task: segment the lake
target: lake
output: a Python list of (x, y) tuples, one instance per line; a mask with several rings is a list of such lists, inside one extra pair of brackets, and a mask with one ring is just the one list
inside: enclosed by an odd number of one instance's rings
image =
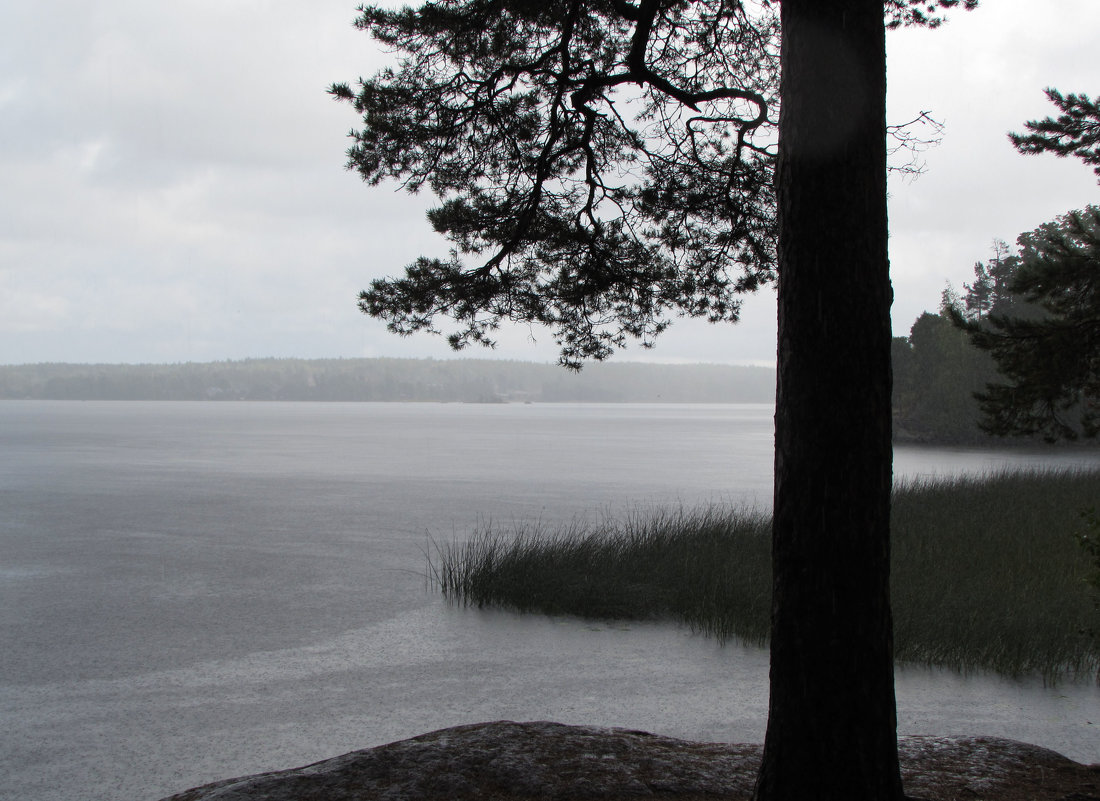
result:
[[(302, 764), (460, 723), (505, 719), (625, 726), (699, 740), (762, 742), (767, 709), (767, 654), (735, 644), (722, 646), (675, 625), (600, 623), (449, 608), (423, 578), (431, 542), (465, 537), (478, 524), (589, 519), (660, 506), (717, 503), (770, 506), (773, 410), (767, 405), (404, 404), (7, 402), (0, 407), (0, 796), (32, 801), (150, 801), (211, 780)], [(898, 669), (899, 731), (904, 734), (991, 734), (1044, 744), (1081, 761), (1100, 761), (1100, 688), (1088, 683), (1057, 685), (914, 668)], [(1100, 466), (1097, 452), (1027, 452), (899, 447), (894, 458), (898, 477), (981, 472), (1031, 464)]]

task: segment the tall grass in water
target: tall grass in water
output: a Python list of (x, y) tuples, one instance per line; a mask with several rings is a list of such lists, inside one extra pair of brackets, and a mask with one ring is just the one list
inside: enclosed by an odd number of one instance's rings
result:
[(1090, 674), (1100, 672), (1100, 620), (1087, 579), (1091, 566), (1077, 539), (1082, 527), (1080, 512), (1100, 499), (1100, 471), (1048, 471), (994, 474), (989, 476), (911, 482), (900, 487), (894, 493), (892, 517), (892, 583), (896, 657), (901, 661), (943, 665), (966, 669), (986, 668), (1010, 675), (1039, 673), (1050, 678), (1060, 673)]
[[(1046, 471), (909, 482), (895, 489), (892, 518), (893, 575), (892, 580), (897, 660), (970, 670), (987, 669), (1005, 674), (1082, 675), (1100, 672), (1100, 620), (1086, 580), (1092, 567), (1074, 534), (1082, 528), (1078, 511), (1100, 500), (1100, 472)], [(677, 619), (720, 639), (735, 638), (754, 643), (766, 642), (770, 605), (770, 519), (757, 513), (719, 507), (631, 514), (624, 520), (554, 529), (539, 525), (505, 530), (486, 525), (467, 542), (439, 546), (430, 557), (430, 574), (445, 596), (459, 603), (545, 613), (621, 619)]]
[(608, 519), (593, 525), (574, 524), (557, 530), (538, 524), (504, 530), (488, 525), (476, 532), (468, 542), (440, 546), (430, 561), (430, 574), (445, 596), (461, 603), (531, 612), (620, 619), (680, 619), (707, 633), (759, 643), (766, 642), (770, 607), (770, 521), (759, 513), (710, 507), (693, 510), (659, 510), (646, 516), (636, 512), (619, 521)]

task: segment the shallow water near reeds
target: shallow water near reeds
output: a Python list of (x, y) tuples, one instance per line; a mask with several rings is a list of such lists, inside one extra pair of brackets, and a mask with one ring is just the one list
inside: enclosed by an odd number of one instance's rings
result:
[[(673, 625), (596, 623), (450, 608), (429, 590), (423, 576), (428, 539), (461, 538), (482, 521), (569, 520), (661, 506), (718, 502), (768, 507), (771, 490), (771, 413), (767, 406), (66, 403), (4, 402), (0, 415), (0, 798), (152, 800), (213, 779), (293, 766), (459, 723), (506, 718), (624, 726), (695, 739), (760, 742), (767, 712), (767, 656), (761, 650), (721, 645)], [(1020, 681), (901, 667), (897, 687), (900, 733), (999, 735), (1039, 743), (1084, 761), (1100, 761), (1100, 689), (1088, 682), (1045, 687), (1037, 678)], [(907, 477), (989, 471), (1023, 465), (1100, 465), (1097, 452), (1034, 453), (898, 448), (895, 472)]]

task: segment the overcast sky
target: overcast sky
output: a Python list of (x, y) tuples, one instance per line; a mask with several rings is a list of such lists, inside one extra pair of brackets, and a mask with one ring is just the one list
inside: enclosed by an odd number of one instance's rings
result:
[[(419, 255), (442, 255), (447, 249), (423, 220), (428, 201), (365, 185), (344, 169), (346, 134), (357, 122), (353, 109), (326, 96), (327, 85), (373, 73), (385, 60), (367, 35), (352, 29), (356, 0), (180, 0), (170, 3), (128, 0), (17, 2), (0, 5), (0, 362), (183, 362), (261, 357), (452, 356), (444, 343), (427, 335), (401, 340), (356, 310), (356, 294), (374, 277), (396, 273)], [(1054, 110), (1041, 93), (1044, 87), (1100, 94), (1100, 4), (1094, 0), (984, 0), (977, 12), (957, 12), (940, 31), (894, 31), (888, 41), (891, 122), (902, 122), (926, 109), (947, 125), (944, 142), (926, 154), (927, 173), (916, 182), (892, 181), (890, 210), (895, 333), (904, 334), (921, 311), (936, 308), (945, 281), (960, 286), (997, 237), (1009, 241), (1062, 213), (1100, 200), (1093, 172), (1076, 161), (1016, 155), (1004, 134)], [(774, 364), (774, 295), (769, 289), (746, 303), (743, 322), (735, 327), (679, 320), (651, 352), (634, 346), (615, 358)], [(468, 354), (553, 362), (557, 355), (548, 331), (519, 328), (505, 334), (497, 351)]]

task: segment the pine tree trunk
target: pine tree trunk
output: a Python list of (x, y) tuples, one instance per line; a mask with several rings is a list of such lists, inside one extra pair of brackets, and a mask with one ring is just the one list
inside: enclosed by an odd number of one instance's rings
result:
[(890, 288), (887, 249), (885, 119), (885, 37), (883, 0), (782, 0), (782, 71), (778, 182), (779, 218), (779, 326), (773, 555), (774, 565), (770, 709), (764, 756), (756, 791), (758, 801), (825, 799), (892, 801), (903, 798), (897, 755), (889, 585), (889, 499), (891, 480)]

